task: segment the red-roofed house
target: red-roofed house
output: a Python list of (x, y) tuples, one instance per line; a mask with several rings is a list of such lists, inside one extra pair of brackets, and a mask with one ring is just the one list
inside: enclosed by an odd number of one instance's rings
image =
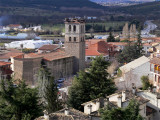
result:
[(10, 62), (6, 62), (0, 61), (0, 75), (1, 79), (10, 79), (11, 77), (12, 71), (10, 67), (11, 63)]
[(116, 46), (106, 43), (108, 42), (103, 41), (99, 41), (97, 42), (88, 42), (86, 45), (86, 55), (85, 59), (88, 63), (89, 62), (91, 61), (91, 57), (96, 58), (94, 57), (102, 55), (105, 59), (105, 60), (109, 60), (109, 56), (110, 57), (114, 56), (117, 52), (116, 50), (115, 52)]
[(5, 27), (7, 28), (5, 29), (9, 30), (13, 29), (16, 30), (24, 28), (21, 26), (23, 25), (18, 24), (11, 24)]

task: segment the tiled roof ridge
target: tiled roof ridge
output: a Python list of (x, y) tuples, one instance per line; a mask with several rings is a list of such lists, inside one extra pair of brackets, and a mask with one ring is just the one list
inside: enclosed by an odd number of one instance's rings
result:
[(88, 116), (88, 115), (80, 111), (73, 108), (69, 109), (74, 112), (76, 112), (83, 115), (84, 116)]
[(54, 115), (61, 116), (66, 116), (70, 117), (74, 120), (72, 116), (73, 115), (66, 115), (63, 113), (52, 113), (48, 115), (50, 116), (48, 117), (53, 117)]

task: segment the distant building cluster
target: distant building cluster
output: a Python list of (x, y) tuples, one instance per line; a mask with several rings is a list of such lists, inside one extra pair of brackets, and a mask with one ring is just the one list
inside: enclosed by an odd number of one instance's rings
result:
[(42, 30), (41, 26), (40, 25), (38, 26), (34, 26), (25, 28), (24, 29), (22, 25), (18, 24), (10, 24), (6, 26), (0, 26), (0, 32), (3, 32), (11, 30), (15, 30), (18, 31), (16, 30), (24, 32), (31, 31), (31, 30), (37, 32), (41, 32)]

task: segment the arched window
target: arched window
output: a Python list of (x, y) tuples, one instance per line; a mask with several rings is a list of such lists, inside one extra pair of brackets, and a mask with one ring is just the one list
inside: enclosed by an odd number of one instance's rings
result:
[(69, 25), (69, 33), (71, 30), (71, 25)]
[(73, 31), (76, 32), (76, 25), (73, 26)]
[(74, 37), (74, 42), (76, 42), (76, 37)]
[(69, 41), (73, 40), (71, 39), (73, 38), (69, 37)]

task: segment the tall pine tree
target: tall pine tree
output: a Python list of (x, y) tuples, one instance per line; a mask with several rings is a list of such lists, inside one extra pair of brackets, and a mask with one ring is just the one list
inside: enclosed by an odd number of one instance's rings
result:
[(20, 82), (18, 86), (19, 87), (16, 87), (14, 86), (12, 81), (10, 80), (2, 80), (1, 84), (0, 85), (0, 119), (5, 120), (21, 120), (27, 118), (33, 119), (39, 116), (42, 112), (41, 106), (38, 101), (39, 100), (38, 93), (37, 89), (28, 88), (24, 81)]
[(38, 83), (39, 87), (38, 85), (39, 91), (39, 95), (41, 99), (41, 101), (44, 107), (44, 109), (46, 109), (48, 113), (51, 113), (56, 111), (62, 108), (62, 102), (60, 102), (59, 98), (58, 100), (59, 95), (58, 97), (58, 92), (59, 92), (57, 88), (57, 84), (56, 81), (55, 81), (53, 76), (51, 76), (51, 72), (50, 74), (49, 69), (45, 68), (42, 67), (39, 71), (38, 76), (38, 81), (39, 85)]
[(115, 42), (115, 39), (113, 35), (112, 36), (112, 32), (110, 32), (109, 35), (108, 39), (107, 37), (107, 42)]
[(109, 95), (115, 92), (116, 88), (115, 89), (115, 85), (111, 78), (109, 78), (109, 73), (108, 75), (107, 69), (110, 64), (102, 57), (104, 56), (100, 56), (95, 58), (94, 59), (91, 64), (91, 66), (87, 71), (87, 72), (82, 71), (78, 73), (78, 77), (75, 77), (75, 79), (69, 91), (69, 97), (68, 102), (70, 106), (77, 109), (82, 110), (82, 108), (81, 104), (88, 101), (101, 97), (106, 97), (104, 96)]
[(137, 38), (137, 41), (135, 45), (137, 46), (137, 58), (142, 56), (143, 54), (143, 47), (141, 35), (141, 31), (139, 27)]

